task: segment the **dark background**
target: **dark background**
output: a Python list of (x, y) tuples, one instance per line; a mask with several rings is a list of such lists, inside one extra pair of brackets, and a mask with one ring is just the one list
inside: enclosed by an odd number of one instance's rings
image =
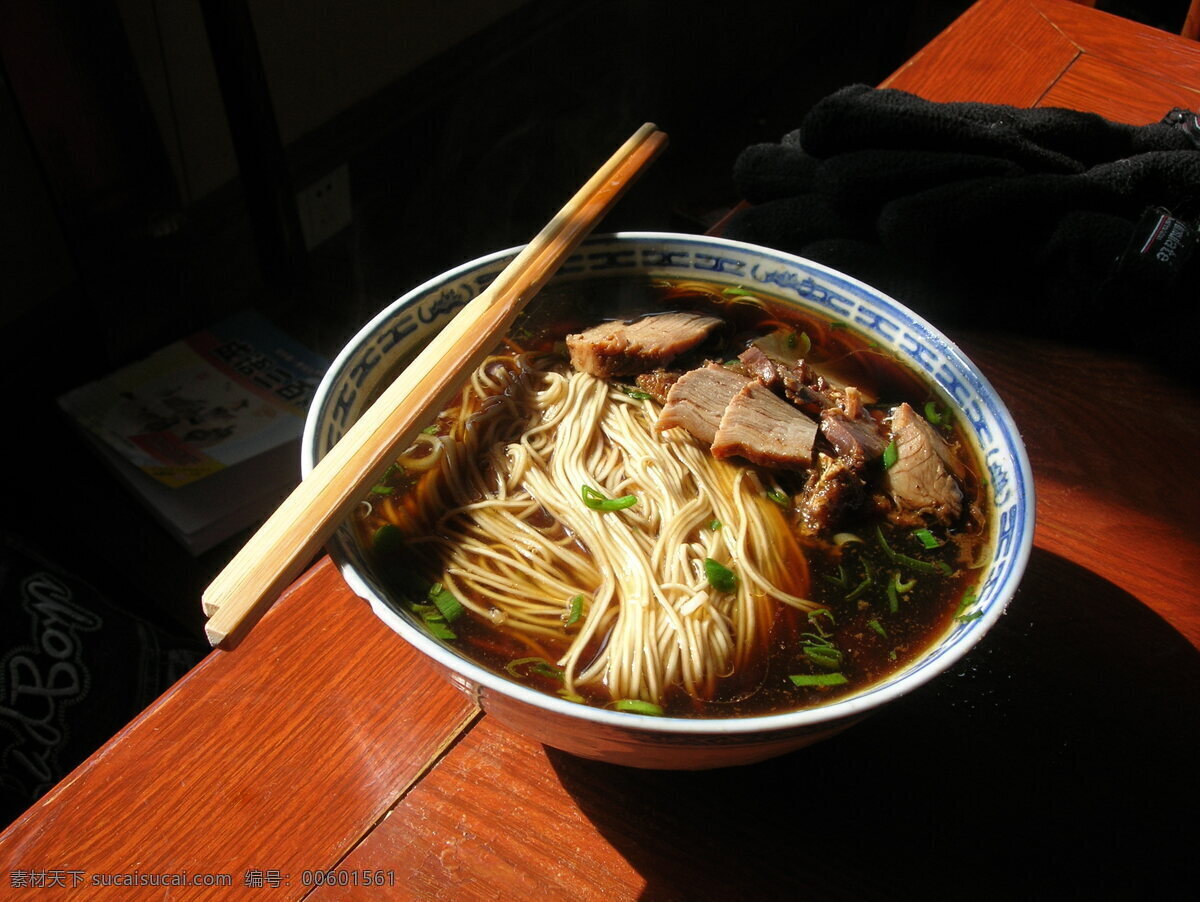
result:
[[(464, 260), (527, 240), (607, 155), (643, 121), (654, 121), (671, 136), (671, 146), (602, 228), (703, 231), (738, 200), (730, 175), (742, 147), (781, 138), (816, 100), (847, 83), (881, 81), (969, 5), (965, 0), (881, 0), (847, 3), (608, 0), (511, 0), (503, 15), (478, 26), (455, 16), (457, 4), (399, 4), (377, 0), (334, 3), (215, 2), (167, 5), (155, 0), (0, 0), (0, 162), (4, 165), (0, 351), (7, 406), (9, 462), (0, 472), (4, 531), (92, 586), (101, 598), (204, 650), (199, 594), (246, 538), (244, 533), (195, 558), (151, 519), (74, 432), (53, 399), (248, 305), (330, 358), (377, 310), (425, 278)], [(299, 231), (294, 193), (342, 164), (349, 169), (353, 222), (328, 241), (307, 250)], [(310, 60), (303, 58), (313, 34), (354, 35), (346, 23), (372, 20), (403, 32), (409, 5), (420, 58), (390, 78), (349, 37)], [(1099, 3), (1100, 8), (1177, 31), (1187, 3)], [(319, 121), (305, 120), (303, 88), (290, 71), (333, 93), (340, 80), (359, 85)], [(196, 134), (233, 151), (227, 178), (209, 162)]]

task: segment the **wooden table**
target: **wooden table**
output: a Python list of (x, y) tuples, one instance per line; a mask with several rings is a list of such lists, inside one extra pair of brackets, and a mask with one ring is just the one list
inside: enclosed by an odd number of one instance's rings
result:
[[(1172, 897), (1165, 890), (1194, 854), (1200, 685), (1200, 481), (1196, 474), (1200, 405), (1194, 393), (1134, 360), (998, 334), (956, 336), (1008, 401), (1028, 445), (1040, 495), (1036, 545), (1026, 580), (1006, 617), (965, 665), (833, 740), (761, 765), (699, 774), (638, 771), (581, 760), (529, 742), (479, 713), (353, 598), (328, 560), (322, 560), (292, 587), (236, 652), (215, 652), (0, 835), (0, 896), (16, 899), (59, 893), (63, 898), (564, 899), (927, 899)], [(1153, 122), (1174, 105), (1200, 109), (1200, 46), (1061, 0), (982, 0), (885, 82), (932, 99), (1072, 106), (1131, 123)], [(148, 881), (166, 873), (184, 886), (102, 886), (111, 879)], [(344, 885), (317, 885), (313, 875), (332, 869)]]

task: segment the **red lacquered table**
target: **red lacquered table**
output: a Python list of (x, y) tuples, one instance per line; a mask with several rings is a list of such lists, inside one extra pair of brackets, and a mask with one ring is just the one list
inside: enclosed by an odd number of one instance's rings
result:
[[(478, 712), (355, 599), (326, 558), (299, 579), (234, 652), (216, 651), (0, 835), (0, 897), (318, 899), (833, 899), (1166, 898), (1175, 871), (1185, 875), (1195, 843), (1196, 764), (1200, 737), (1200, 477), (1200, 402), (1193, 392), (1133, 358), (1002, 334), (954, 334), (1007, 401), (1028, 445), (1038, 490), (1038, 528), (1028, 575), (1009, 612), (968, 663), (835, 739), (754, 767), (699, 773), (638, 771), (581, 760), (529, 742)], [(1157, 120), (1173, 106), (1200, 109), (1200, 45), (1062, 0), (981, 0), (884, 83), (934, 99), (1075, 107), (1136, 125)]]

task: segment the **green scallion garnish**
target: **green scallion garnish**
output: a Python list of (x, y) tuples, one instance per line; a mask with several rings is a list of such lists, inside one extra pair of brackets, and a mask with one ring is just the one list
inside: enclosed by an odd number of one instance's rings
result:
[(561, 669), (549, 663), (541, 657), (532, 656), (515, 659), (506, 664), (506, 671), (515, 678), (521, 679), (530, 674), (536, 674), (561, 681), (564, 681), (564, 674)]
[(579, 621), (582, 615), (584, 596), (578, 593), (569, 600), (564, 622), (564, 627), (570, 627)]
[(590, 509), (602, 512), (618, 511), (631, 507), (637, 503), (637, 497), (632, 494), (616, 498), (609, 498), (590, 486), (585, 484), (581, 488), (581, 496), (584, 503)]
[(664, 712), (661, 706), (653, 703), (638, 699), (618, 699), (610, 703), (608, 706), (615, 710), (630, 713), (634, 713), (651, 716), (662, 716)]
[(440, 583), (436, 583), (429, 589), (428, 598), (448, 624), (453, 622), (463, 613), (464, 608), (454, 595), (450, 592)]
[(928, 528), (921, 528), (913, 531), (913, 536), (922, 544), (925, 549), (933, 549), (939, 547), (943, 544)]
[(734, 572), (714, 559), (706, 558), (704, 562), (704, 571), (709, 585), (721, 592), (728, 593), (735, 592), (737, 585), (737, 577)]
[(882, 638), (887, 638), (886, 631), (876, 618), (868, 621), (867, 625), (870, 628)]
[(976, 591), (976, 587), (973, 586), (967, 589), (960, 601), (955, 613), (954, 620), (961, 622), (968, 622), (982, 616), (982, 611), (975, 611), (970, 614), (966, 614), (967, 609), (974, 606), (979, 601), (978, 596)]
[(886, 447), (883, 453), (882, 460), (883, 468), (890, 469), (898, 461), (898, 449), (895, 441), (893, 439)]
[(876, 526), (877, 539), (882, 549), (889, 559), (898, 564), (925, 573), (939, 573), (943, 575), (948, 575), (954, 571), (944, 562), (940, 561), (934, 562), (923, 561), (903, 554), (892, 549), (885, 539), (880, 527)]
[(372, 487), (371, 492), (377, 495), (389, 495), (394, 492), (394, 488), (391, 486), (380, 484)]
[(455, 639), (458, 637), (454, 632), (443, 620), (433, 619), (425, 619), (423, 622), (426, 628), (434, 637), (448, 640)]
[(398, 551), (404, 542), (404, 532), (398, 527), (389, 523), (381, 526), (375, 531), (372, 537), (372, 549), (376, 554), (385, 555)]
[(793, 674), (788, 677), (797, 687), (817, 687), (842, 685), (848, 682), (847, 678), (839, 672), (820, 674)]
[(808, 659), (818, 666), (831, 670), (835, 670), (841, 666), (843, 655), (839, 649), (829, 646), (814, 645), (805, 647), (805, 654)]
[(512, 660), (505, 665), (508, 673), (514, 677), (519, 679), (523, 677), (520, 668), (541, 660), (544, 664), (544, 659), (537, 657), (524, 657)]
[(866, 591), (873, 583), (873, 572), (869, 560), (864, 557), (863, 562), (865, 575), (864, 578), (857, 587), (845, 596), (845, 601), (854, 601)]
[(710, 531), (715, 531), (721, 529), (723, 525), (720, 520), (715, 518), (709, 522), (708, 527)]
[(939, 406), (933, 401), (927, 401), (924, 406), (924, 414), (927, 421), (936, 426), (943, 425), (945, 418)]
[(790, 496), (781, 489), (776, 487), (766, 491), (766, 497), (773, 502), (781, 506), (786, 507), (790, 505)]
[(817, 631), (820, 636), (824, 638), (830, 635), (825, 630), (820, 622), (822, 618), (827, 618), (831, 625), (835, 625), (836, 621), (833, 612), (827, 608), (821, 608), (810, 612), (807, 616), (807, 620)]

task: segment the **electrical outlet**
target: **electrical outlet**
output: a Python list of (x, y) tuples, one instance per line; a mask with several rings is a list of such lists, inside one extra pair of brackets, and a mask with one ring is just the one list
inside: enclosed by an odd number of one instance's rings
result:
[(297, 206), (306, 247), (311, 250), (351, 224), (352, 216), (348, 167), (343, 164), (297, 194)]

